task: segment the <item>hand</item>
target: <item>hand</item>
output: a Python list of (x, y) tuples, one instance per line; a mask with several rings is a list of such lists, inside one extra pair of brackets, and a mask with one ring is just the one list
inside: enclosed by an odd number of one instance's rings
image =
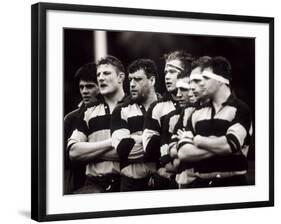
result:
[(177, 158), (178, 157), (177, 146), (175, 143), (174, 146), (170, 148), (170, 156), (173, 158)]
[(180, 160), (178, 159), (174, 159), (173, 162), (171, 162), (165, 165), (166, 170), (169, 172), (176, 173), (178, 171), (178, 167), (180, 164)]
[(175, 168), (171, 162), (170, 162), (166, 164), (165, 167), (166, 171), (171, 173), (172, 171), (172, 173), (175, 172)]
[(179, 130), (177, 132), (179, 140), (184, 139), (182, 138), (186, 138), (193, 139), (193, 135), (191, 131), (187, 131)]

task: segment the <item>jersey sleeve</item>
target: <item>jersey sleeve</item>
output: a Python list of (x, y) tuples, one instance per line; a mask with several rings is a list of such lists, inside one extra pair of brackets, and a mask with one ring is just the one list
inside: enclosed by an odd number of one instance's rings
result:
[(233, 120), (231, 125), (228, 129), (226, 133), (226, 137), (229, 145), (230, 145), (232, 152), (235, 153), (240, 152), (245, 142), (245, 139), (250, 135), (251, 129), (251, 119), (250, 112), (249, 108), (245, 105), (240, 105), (237, 109), (237, 111), (234, 120)]
[(121, 160), (126, 160), (135, 143), (134, 139), (130, 138), (130, 131), (128, 127), (127, 119), (126, 118), (126, 114), (123, 113), (122, 107), (118, 107), (113, 111), (112, 115), (111, 126), (112, 140), (112, 144), (113, 146), (116, 150), (118, 155)]
[(161, 144), (160, 140), (161, 126), (160, 117), (157, 106), (157, 102), (154, 102), (149, 108), (146, 114), (144, 123), (143, 142), (143, 147), (145, 152), (145, 156), (148, 161), (157, 161), (160, 156), (160, 144)]
[(77, 126), (72, 133), (67, 142), (67, 151), (68, 149), (68, 152), (72, 145), (78, 142), (87, 142), (88, 140), (89, 130), (86, 118), (86, 112), (83, 112), (77, 119)]

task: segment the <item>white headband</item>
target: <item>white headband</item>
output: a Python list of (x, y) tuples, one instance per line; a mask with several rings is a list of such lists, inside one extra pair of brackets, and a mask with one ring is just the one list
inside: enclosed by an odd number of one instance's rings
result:
[(189, 84), (184, 82), (180, 80), (178, 82), (177, 80), (176, 87), (179, 88), (190, 89), (190, 85)]
[(204, 71), (202, 74), (203, 78), (204, 76), (209, 78), (214, 79), (223, 83), (228, 84), (229, 84), (229, 80), (221, 76), (208, 71)]
[(203, 78), (202, 74), (196, 73), (194, 73), (190, 75), (190, 81), (197, 80), (203, 80)]
[(170, 66), (180, 71), (184, 71), (184, 69), (176, 65), (169, 63), (165, 64), (169, 66)]

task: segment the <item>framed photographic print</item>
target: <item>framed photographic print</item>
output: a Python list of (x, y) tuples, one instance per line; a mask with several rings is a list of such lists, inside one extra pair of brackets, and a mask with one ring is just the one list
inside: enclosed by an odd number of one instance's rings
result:
[(45, 221), (152, 214), (274, 206), (274, 18), (172, 11), (47, 3), (32, 4), (32, 212), (32, 220)]

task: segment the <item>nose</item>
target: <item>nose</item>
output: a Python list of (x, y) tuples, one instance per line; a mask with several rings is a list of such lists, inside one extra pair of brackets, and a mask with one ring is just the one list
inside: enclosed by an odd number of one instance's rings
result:
[(168, 71), (165, 76), (165, 80), (168, 81), (171, 79), (170, 74)]
[(134, 80), (131, 80), (130, 83), (130, 87), (133, 88), (137, 85), (136, 84)]
[(188, 96), (191, 97), (193, 96), (193, 90), (191, 88), (188, 92)]
[(195, 86), (192, 81), (190, 84), (190, 88), (192, 92), (193, 91), (195, 90)]
[(87, 87), (85, 86), (83, 87), (82, 88), (81, 92), (83, 93), (87, 93), (88, 91)]
[(103, 73), (100, 73), (97, 78), (98, 81), (103, 81), (104, 80), (104, 76)]
[(179, 88), (177, 91), (177, 95), (175, 96), (180, 97), (182, 96), (182, 94), (180, 90)]

